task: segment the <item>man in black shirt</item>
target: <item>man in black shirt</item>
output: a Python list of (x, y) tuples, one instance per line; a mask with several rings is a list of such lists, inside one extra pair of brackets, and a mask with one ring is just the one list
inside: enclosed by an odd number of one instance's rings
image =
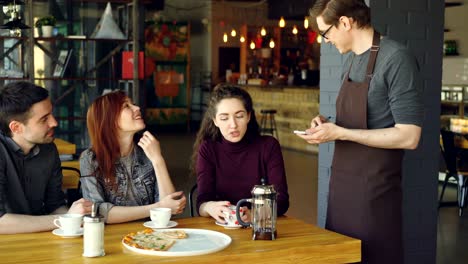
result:
[[(28, 82), (15, 82), (6, 85), (0, 92), (0, 234), (36, 232), (51, 230), (55, 227), (53, 223), (54, 214), (60, 214), (67, 213), (64, 194), (62, 190), (62, 180), (61, 165), (57, 149), (53, 142), (54, 136), (54, 129), (58, 124), (52, 114), (52, 104), (49, 98), (47, 90)], [(86, 214), (90, 212), (91, 202), (81, 199), (73, 203), (68, 213)]]

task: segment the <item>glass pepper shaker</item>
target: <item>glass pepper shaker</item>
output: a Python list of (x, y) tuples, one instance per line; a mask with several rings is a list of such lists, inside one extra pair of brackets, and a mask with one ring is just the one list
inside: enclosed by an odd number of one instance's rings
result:
[(104, 246), (104, 223), (101, 216), (97, 214), (97, 207), (95, 203), (93, 203), (91, 213), (90, 215), (85, 215), (83, 220), (84, 222), (83, 252), (83, 256), (88, 257), (97, 257), (105, 255)]

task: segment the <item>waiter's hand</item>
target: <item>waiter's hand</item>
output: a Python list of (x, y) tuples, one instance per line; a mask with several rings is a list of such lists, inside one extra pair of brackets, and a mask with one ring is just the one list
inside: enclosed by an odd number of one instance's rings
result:
[(311, 124), (311, 128), (315, 128), (315, 127), (327, 122), (328, 122), (328, 119), (322, 116), (323, 115), (320, 115), (316, 116), (316, 117), (312, 119)]
[(344, 131), (344, 128), (338, 126), (331, 122), (330, 122), (322, 116), (318, 116), (312, 120), (311, 124), (311, 128), (310, 128), (305, 131), (309, 134), (301, 135), (296, 135), (300, 137), (310, 144), (318, 144), (336, 140), (340, 138)]

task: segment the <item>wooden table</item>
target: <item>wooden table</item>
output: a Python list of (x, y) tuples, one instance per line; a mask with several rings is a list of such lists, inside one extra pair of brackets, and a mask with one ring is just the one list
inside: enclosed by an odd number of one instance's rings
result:
[(66, 141), (59, 138), (55, 138), (54, 141), (55, 145), (56, 144), (58, 151), (60, 155), (65, 154), (67, 154), (72, 155), (76, 153), (76, 145), (72, 143)]
[(360, 261), (361, 257), (361, 241), (326, 230), (290, 217), (279, 217), (277, 222), (278, 238), (274, 241), (255, 241), (251, 240), (252, 229), (228, 229), (215, 225), (212, 218), (199, 217), (178, 219), (172, 219), (178, 222), (177, 228), (193, 228), (213, 230), (228, 234), (232, 239), (231, 244), (224, 250), (211, 254), (187, 257), (166, 257), (143, 255), (132, 252), (122, 246), (121, 239), (127, 233), (145, 229), (141, 222), (135, 222), (105, 226), (105, 248), (106, 256), (95, 258), (82, 257), (83, 249), (83, 238), (62, 238), (54, 235), (50, 232), (28, 234), (0, 235), (0, 259), (2, 263), (40, 263), (44, 262), (55, 263), (193, 263), (297, 263), (350, 263)]

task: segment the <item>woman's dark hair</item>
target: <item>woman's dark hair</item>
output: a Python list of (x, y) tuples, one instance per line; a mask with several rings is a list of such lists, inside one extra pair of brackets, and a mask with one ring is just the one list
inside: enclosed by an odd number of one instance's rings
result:
[(364, 0), (316, 0), (313, 6), (309, 12), (311, 17), (315, 18), (319, 16), (322, 16), (324, 22), (328, 25), (336, 25), (338, 22), (340, 17), (343, 16), (349, 17), (356, 21), (358, 28), (365, 28), (371, 26), (370, 19), (371, 21), (370, 8), (366, 4)]
[(229, 84), (220, 84), (215, 87), (211, 93), (208, 107), (201, 122), (201, 125), (196, 137), (194, 145), (190, 168), (192, 175), (195, 175), (196, 165), (199, 147), (204, 140), (219, 141), (222, 139), (222, 135), (218, 127), (215, 126), (213, 121), (216, 117), (217, 109), (218, 104), (224, 99), (230, 99), (234, 98), (240, 100), (245, 108), (246, 112), (250, 114), (250, 120), (247, 126), (247, 130), (244, 137), (250, 137), (260, 135), (260, 131), (253, 106), (252, 98), (247, 91), (238, 86)]
[(30, 117), (30, 110), (33, 105), (46, 99), (49, 97), (49, 93), (45, 88), (26, 81), (10, 82), (0, 90), (0, 130), (7, 136), (11, 137), (12, 135), (9, 126), (11, 121), (15, 120), (26, 124)]

